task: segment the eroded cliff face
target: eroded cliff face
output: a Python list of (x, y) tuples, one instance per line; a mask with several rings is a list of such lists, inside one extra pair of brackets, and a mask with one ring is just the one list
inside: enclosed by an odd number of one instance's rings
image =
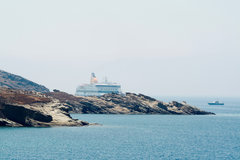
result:
[(190, 105), (183, 102), (181, 103), (175, 101), (168, 103), (163, 102), (142, 94), (126, 93), (126, 95), (111, 94), (107, 94), (100, 97), (78, 97), (62, 92), (52, 92), (46, 94), (59, 100), (60, 102), (68, 104), (70, 112), (73, 113), (96, 114), (172, 114), (195, 115), (213, 114), (213, 113), (200, 110), (196, 107)]
[(16, 90), (4, 88), (0, 88), (0, 126), (23, 127), (38, 127), (61, 126), (80, 126), (89, 125), (89, 123), (83, 121), (72, 119), (68, 112), (68, 108), (66, 105), (51, 97), (47, 97), (40, 93), (31, 91), (27, 92), (27, 91)]

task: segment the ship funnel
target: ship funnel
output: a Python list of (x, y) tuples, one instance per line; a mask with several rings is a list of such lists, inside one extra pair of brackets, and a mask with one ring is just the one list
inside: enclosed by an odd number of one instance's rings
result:
[(98, 83), (98, 81), (95, 75), (95, 73), (91, 73), (91, 77), (90, 82), (92, 84)]
[(108, 81), (107, 77), (105, 77), (104, 81), (107, 85)]

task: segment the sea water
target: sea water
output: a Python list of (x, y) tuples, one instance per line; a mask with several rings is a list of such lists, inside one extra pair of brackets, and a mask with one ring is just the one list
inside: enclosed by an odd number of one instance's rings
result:
[[(193, 104), (204, 110), (215, 112), (217, 115), (88, 115), (74, 114), (73, 117), (91, 122), (101, 123), (101, 126), (78, 127), (63, 127), (41, 128), (0, 128), (0, 159), (88, 159), (86, 160), (97, 159), (123, 160), (140, 159), (195, 159), (240, 159), (240, 99), (229, 98), (223, 99), (226, 105), (222, 106), (208, 106), (207, 102), (211, 100), (206, 98), (189, 98), (174, 98), (177, 100), (186, 100), (188, 103)], [(159, 97), (164, 100), (173, 100), (173, 98), (165, 98)]]

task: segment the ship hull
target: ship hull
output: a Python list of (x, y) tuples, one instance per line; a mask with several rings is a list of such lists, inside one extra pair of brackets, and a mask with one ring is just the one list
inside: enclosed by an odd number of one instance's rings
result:
[(208, 105), (224, 105), (224, 103), (208, 103)]

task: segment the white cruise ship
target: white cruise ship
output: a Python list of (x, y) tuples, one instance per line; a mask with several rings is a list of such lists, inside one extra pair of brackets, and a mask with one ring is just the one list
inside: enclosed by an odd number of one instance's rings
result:
[(98, 83), (98, 81), (94, 73), (92, 73), (91, 76), (90, 84), (84, 84), (77, 87), (75, 95), (78, 96), (100, 96), (105, 94), (112, 93), (121, 94), (121, 85), (116, 83), (108, 82), (105, 78), (105, 82), (101, 83)]

